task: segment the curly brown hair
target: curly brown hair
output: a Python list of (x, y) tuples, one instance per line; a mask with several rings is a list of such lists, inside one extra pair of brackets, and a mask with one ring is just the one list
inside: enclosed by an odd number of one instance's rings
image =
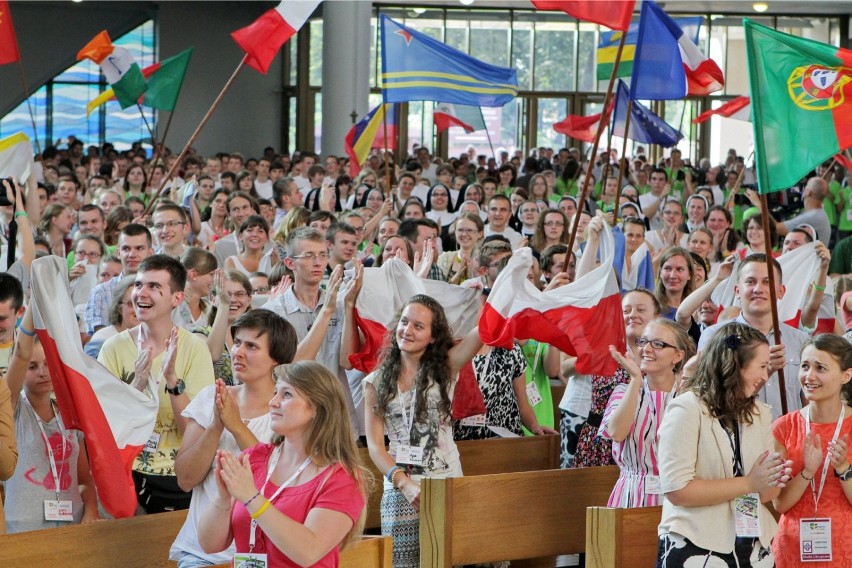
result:
[(428, 309), (432, 315), (431, 334), (433, 339), (420, 358), (420, 365), (415, 378), (416, 398), (414, 415), (417, 421), (423, 422), (427, 420), (427, 390), (433, 384), (438, 386), (441, 399), (438, 410), (442, 419), (449, 420), (451, 416), (451, 404), (449, 391), (452, 379), (449, 352), (454, 345), (453, 335), (442, 307), (435, 299), (422, 294), (413, 296), (402, 308), (389, 328), (384, 347), (380, 356), (381, 363), (376, 370), (376, 378), (374, 382), (377, 397), (373, 412), (378, 416), (385, 416), (389, 403), (397, 394), (397, 384), (401, 371), (401, 352), (398, 345), (396, 330), (405, 308), (412, 304), (418, 304)]
[(720, 327), (715, 332), (701, 354), (697, 369), (690, 378), (685, 381), (683, 391), (693, 391), (699, 399), (706, 404), (712, 415), (726, 425), (731, 426), (737, 423), (751, 424), (756, 410), (755, 401), (757, 395), (746, 397), (741, 378), (741, 369), (748, 365), (755, 356), (755, 350), (761, 344), (768, 345), (767, 339), (761, 332), (747, 325), (731, 322)]

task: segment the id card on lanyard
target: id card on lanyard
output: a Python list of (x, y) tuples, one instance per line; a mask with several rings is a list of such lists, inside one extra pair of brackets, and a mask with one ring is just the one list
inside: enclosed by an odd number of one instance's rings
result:
[(413, 424), (416, 405), (416, 386), (412, 391), (412, 403), (410, 417), (407, 411), (405, 403), (402, 400), (401, 391), (397, 390), (397, 395), (400, 405), (404, 428), (409, 436), (409, 444), (398, 444), (396, 448), (396, 453), (395, 460), (397, 464), (420, 466), (423, 461), (423, 448), (418, 446), (414, 446), (410, 444), (410, 435)]
[[(256, 534), (258, 523), (256, 519), (251, 520), (249, 535), (249, 552), (236, 552), (234, 558), (234, 566), (248, 568), (268, 568), (268, 555), (264, 553), (254, 553), (254, 549), (256, 545)], [(291, 477), (280, 486), (268, 499), (270, 503), (274, 502), (282, 492), (286, 488), (292, 484), (312, 461), (309, 456)], [(263, 495), (266, 487), (273, 474), (281, 455), (283, 451), (283, 443), (269, 461), (267, 476), (263, 485), (260, 489), (260, 494)]]
[[(833, 561), (831, 518), (818, 518), (818, 505), (823, 492), (830, 464), (830, 454), (826, 452), (820, 479), (818, 491), (816, 487), (816, 476), (809, 483), (814, 503), (814, 518), (800, 518), (800, 561), (805, 562), (829, 562)], [(845, 416), (845, 405), (842, 405), (840, 415), (831, 442), (836, 442), (839, 436)], [(806, 437), (811, 432), (810, 425), (810, 407), (803, 411), (804, 416)]]
[[(760, 497), (758, 493), (752, 493), (745, 495), (739, 496), (734, 499), (735, 529), (737, 537), (746, 538), (756, 538), (760, 536), (759, 514), (760, 502)], [(736, 423), (729, 434), (734, 455), (734, 474), (738, 477), (745, 475), (741, 444), (740, 424)]]
[(74, 522), (72, 500), (60, 500), (62, 466), (68, 467), (69, 460), (67, 460), (68, 450), (64, 429), (61, 422), (60, 414), (55, 402), (51, 400), (61, 438), (61, 461), (58, 467), (53, 449), (40, 417), (36, 414), (26, 395), (22, 393), (21, 398), (37, 425), (39, 429), (45, 448), (54, 484), (55, 500), (46, 499), (43, 503), (45, 521), (60, 522)]

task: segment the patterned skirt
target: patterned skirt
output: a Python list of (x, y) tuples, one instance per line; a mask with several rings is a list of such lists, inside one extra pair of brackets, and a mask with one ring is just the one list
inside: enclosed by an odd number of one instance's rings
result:
[(736, 537), (734, 552), (728, 553), (719, 553), (701, 548), (679, 534), (669, 533), (659, 538), (657, 568), (772, 568), (776, 565), (771, 551), (763, 547), (758, 539)]
[(391, 535), (393, 539), (393, 568), (419, 568), (419, 512), (411, 506), (399, 490), (386, 487), (383, 493), (380, 506), (381, 520), (381, 533), (385, 536)]

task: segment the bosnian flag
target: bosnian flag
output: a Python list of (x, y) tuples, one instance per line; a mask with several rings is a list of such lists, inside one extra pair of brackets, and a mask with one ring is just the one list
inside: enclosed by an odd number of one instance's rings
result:
[(635, 50), (630, 92), (631, 100), (643, 99), (658, 100), (679, 99), (689, 95), (703, 96), (719, 90), (724, 86), (724, 77), (719, 67), (713, 60), (706, 57), (677, 24), (652, 0), (642, 1), (638, 38)]
[(108, 34), (105, 30), (97, 35), (84, 47), (77, 54), (77, 60), (89, 59), (98, 64), (106, 79), (110, 84), (122, 109), (135, 105), (139, 98), (148, 88), (147, 82), (138, 64), (127, 49), (113, 45)]
[(464, 129), (467, 134), (479, 130), (483, 130), (486, 128), (480, 107), (448, 103), (437, 103), (434, 109), (433, 116), (434, 122), (437, 128), (437, 132), (440, 133), (452, 127), (460, 127)]
[[(134, 516), (137, 503), (131, 472), (132, 462), (145, 445), (154, 429), (159, 403), (157, 395), (150, 397), (116, 378), (97, 361), (84, 353), (78, 331), (78, 326), (67, 284), (67, 262), (55, 256), (49, 256), (33, 261), (31, 283), (34, 326), (44, 349), (56, 397), (65, 426), (83, 432), (99, 500), (110, 514), (117, 518)], [(152, 394), (158, 390), (152, 380)]]
[(553, 124), (553, 129), (557, 132), (578, 140), (593, 143), (603, 115), (603, 112), (586, 117), (575, 115), (569, 115), (563, 120)]
[(608, 347), (613, 344), (621, 352), (625, 351), (626, 339), (621, 304), (620, 289), (613, 266), (615, 247), (611, 229), (604, 223), (600, 247), (601, 262), (599, 266), (570, 284), (545, 292), (539, 291), (527, 278), (533, 260), (531, 250), (526, 247), (515, 252), (496, 280), (480, 317), (479, 328), (482, 341), (489, 345), (511, 349), (514, 340), (532, 339), (549, 344), (570, 355), (577, 357), (576, 367), (579, 374), (613, 375), (619, 366), (609, 354)]
[(751, 121), (750, 97), (746, 96), (740, 96), (729, 101), (717, 108), (703, 112), (691, 121), (695, 124), (700, 124), (715, 115), (744, 121)]
[(266, 74), (273, 60), (278, 53), (282, 45), (298, 32), (318, 6), (322, 0), (282, 0), (277, 7), (266, 12), (250, 25), (232, 32), (231, 36), (234, 40), (246, 53), (245, 63), (262, 74)]
[(438, 300), (443, 307), (450, 327), (456, 337), (464, 336), (477, 325), (481, 292), (477, 289), (465, 288), (444, 282), (419, 278), (406, 263), (398, 259), (390, 259), (380, 268), (364, 268), (363, 285), (355, 305), (355, 320), (364, 337), (360, 351), (350, 356), (350, 363), (357, 369), (366, 373), (372, 372), (376, 366), (394, 321), (402, 307), (415, 295), (424, 294)]

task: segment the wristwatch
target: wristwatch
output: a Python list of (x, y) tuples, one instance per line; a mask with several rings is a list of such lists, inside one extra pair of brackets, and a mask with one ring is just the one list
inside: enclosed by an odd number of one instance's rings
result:
[(842, 474), (838, 474), (835, 470), (834, 475), (842, 482), (852, 479), (852, 466), (848, 465), (847, 464), (847, 468)]
[(178, 380), (174, 388), (169, 388), (167, 384), (165, 387), (165, 392), (171, 395), (177, 396), (183, 393), (186, 387), (185, 383), (182, 379), (178, 379)]

